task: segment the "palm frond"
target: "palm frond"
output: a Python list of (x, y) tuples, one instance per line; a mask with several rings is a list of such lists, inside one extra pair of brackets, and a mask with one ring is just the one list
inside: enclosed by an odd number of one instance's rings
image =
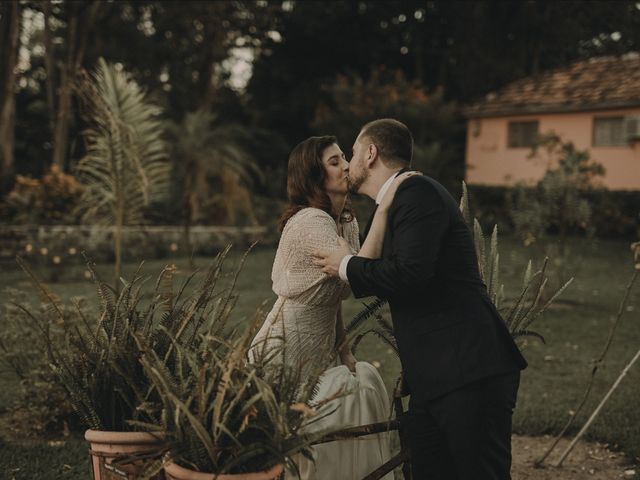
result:
[(161, 109), (149, 102), (146, 93), (127, 73), (99, 58), (97, 68), (89, 75), (81, 75), (74, 87), (83, 106), (87, 122), (90, 126), (83, 133), (86, 145), (84, 157), (75, 165), (75, 172), (83, 188), (83, 195), (78, 205), (78, 211), (85, 222), (115, 225), (114, 248), (116, 252), (115, 272), (116, 286), (119, 278), (121, 233), (123, 225), (137, 225), (143, 223), (145, 209), (153, 202), (165, 198), (169, 192), (170, 172), (171, 167), (164, 138), (164, 126), (160, 119)]

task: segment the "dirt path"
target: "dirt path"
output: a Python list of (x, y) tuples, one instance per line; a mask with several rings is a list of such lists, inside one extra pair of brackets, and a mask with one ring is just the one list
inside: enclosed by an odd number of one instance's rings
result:
[(534, 467), (534, 461), (541, 457), (552, 441), (551, 436), (531, 437), (514, 435), (512, 439), (513, 462), (512, 473), (513, 480), (615, 480), (619, 479), (640, 480), (640, 466), (633, 464), (624, 454), (610, 451), (605, 444), (579, 442), (560, 468), (551, 466), (560, 456), (568, 444), (570, 440), (562, 440), (548, 459), (543, 468)]

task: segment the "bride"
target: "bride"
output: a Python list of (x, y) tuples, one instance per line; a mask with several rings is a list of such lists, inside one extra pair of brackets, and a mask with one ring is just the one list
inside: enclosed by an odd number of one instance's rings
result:
[[(314, 398), (317, 402), (330, 398), (340, 392), (349, 392), (330, 402), (335, 411), (307, 427), (316, 431), (344, 428), (388, 420), (389, 400), (383, 381), (375, 368), (368, 363), (356, 361), (345, 340), (341, 303), (350, 293), (348, 285), (341, 280), (324, 274), (313, 262), (312, 254), (315, 250), (336, 248), (345, 241), (359, 257), (376, 258), (380, 256), (388, 209), (397, 187), (409, 174), (400, 175), (392, 184), (385, 203), (378, 206), (365, 242), (360, 248), (358, 224), (348, 204), (348, 163), (334, 136), (310, 137), (296, 146), (290, 154), (288, 164), (288, 192), (289, 204), (280, 221), (281, 236), (272, 270), (273, 290), (279, 297), (253, 340), (249, 355), (252, 362), (274, 348), (281, 349), (277, 361), (300, 368), (302, 379), (314, 379), (315, 370), (337, 357), (341, 363), (322, 372)], [(387, 461), (390, 457), (389, 434), (378, 434), (358, 438), (321, 444), (313, 447), (313, 462), (300, 455), (295, 458), (302, 480), (359, 480)], [(292, 472), (287, 472), (287, 478), (296, 478)], [(383, 478), (393, 478), (391, 474)]]

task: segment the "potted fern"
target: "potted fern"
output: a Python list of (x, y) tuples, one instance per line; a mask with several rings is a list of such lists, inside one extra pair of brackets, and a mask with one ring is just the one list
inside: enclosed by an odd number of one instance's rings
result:
[[(143, 289), (146, 279), (138, 269), (130, 283), (124, 280), (120, 294), (101, 278), (91, 262), (86, 262), (97, 290), (98, 312), (87, 312), (77, 303), (74, 319), (70, 318), (73, 309), (64, 307), (23, 261), (18, 260), (49, 305), (41, 318), (22, 307), (43, 337), (50, 365), (80, 418), (88, 428), (85, 437), (91, 444), (95, 480), (111, 478), (113, 472), (133, 477), (162, 478), (162, 456), (167, 453), (164, 463), (165, 476), (175, 479), (223, 478), (230, 474), (235, 479), (266, 479), (278, 477), (287, 462), (294, 470), (296, 465), (288, 460), (326, 433), (305, 434), (305, 426), (327, 414), (328, 402), (312, 403), (314, 388), (324, 366), (320, 365), (313, 379), (302, 382), (300, 370), (274, 365), (268, 361), (279, 352), (267, 351), (251, 365), (246, 360), (250, 341), (263, 321), (260, 310), (248, 328), (241, 332), (229, 321), (236, 301), (235, 285), (246, 255), (231, 279), (223, 269), (228, 247), (201, 277), (200, 282), (186, 293), (198, 272), (191, 273), (178, 290), (174, 292), (175, 267), (165, 267), (158, 277), (149, 299), (145, 300)], [(66, 330), (67, 343), (58, 345), (49, 333), (52, 323)], [(210, 471), (209, 478), (195, 474)]]
[[(162, 405), (161, 390), (149, 377), (142, 361), (143, 357), (160, 359), (156, 367), (163, 371), (183, 374), (180, 358), (200, 350), (201, 339), (217, 337), (221, 346), (230, 338), (226, 326), (236, 298), (234, 294), (235, 276), (231, 285), (219, 286), (228, 247), (204, 274), (200, 283), (188, 295), (184, 292), (198, 272), (194, 272), (186, 279), (178, 294), (174, 293), (173, 286), (176, 270), (175, 266), (165, 267), (156, 280), (150, 299), (145, 302), (143, 288), (146, 278), (141, 275), (139, 267), (130, 283), (125, 281), (119, 294), (107, 283), (102, 281), (91, 262), (86, 262), (97, 290), (98, 306), (90, 313), (77, 304), (75, 309), (65, 308), (22, 260), (17, 259), (34, 283), (48, 307), (40, 316), (25, 307), (20, 307), (41, 335), (50, 366), (69, 397), (75, 411), (88, 430), (84, 437), (90, 442), (93, 458), (94, 478), (99, 479), (105, 470), (121, 470), (129, 474), (139, 474), (151, 458), (160, 458), (166, 449), (161, 417)], [(67, 341), (61, 346), (51, 334), (51, 324), (64, 329)]]
[[(143, 312), (139, 307), (141, 276), (127, 284), (120, 295), (115, 295), (113, 289), (101, 280), (89, 261), (86, 265), (92, 273), (98, 294), (99, 304), (95, 309), (87, 310), (76, 301), (73, 309), (63, 305), (36, 276), (25, 262), (18, 257), (19, 263), (33, 282), (47, 308), (36, 314), (24, 306), (18, 306), (30, 321), (30, 326), (39, 332), (49, 365), (57, 381), (64, 389), (80, 422), (88, 428), (85, 437), (91, 444), (94, 479), (104, 478), (104, 470), (114, 470), (118, 468), (113, 462), (118, 457), (129, 457), (122, 466), (125, 472), (132, 473), (139, 470), (144, 456), (161, 453), (162, 436), (155, 432), (132, 432), (128, 421), (140, 418), (149, 419), (149, 415), (138, 407), (149, 395), (146, 378), (139, 362), (141, 352), (135, 340), (134, 333), (151, 329), (159, 302), (151, 302), (151, 306)], [(61, 329), (66, 342), (62, 343), (52, 333), (52, 328)]]
[(280, 352), (273, 350), (263, 353), (252, 364), (246, 361), (251, 340), (264, 320), (263, 312), (259, 309), (254, 319), (243, 333), (221, 334), (221, 328), (211, 329), (209, 334), (201, 335), (196, 348), (185, 348), (184, 342), (175, 339), (172, 343), (175, 362), (168, 369), (166, 358), (162, 358), (153, 350), (146, 352), (141, 361), (162, 402), (161, 426), (166, 437), (167, 453), (163, 466), (165, 477), (170, 480), (266, 480), (280, 477), (286, 463), (294, 471), (298, 468), (290, 458), (299, 452), (309, 454), (307, 447), (327, 432), (305, 433), (305, 427), (329, 413), (330, 408), (326, 400), (313, 405), (312, 400), (321, 370), (320, 365), (312, 380), (302, 381), (301, 369), (270, 362)]

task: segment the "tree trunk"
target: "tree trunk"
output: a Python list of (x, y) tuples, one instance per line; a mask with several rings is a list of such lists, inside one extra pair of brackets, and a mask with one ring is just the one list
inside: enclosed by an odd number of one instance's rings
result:
[(205, 25), (205, 39), (204, 43), (207, 47), (201, 68), (199, 69), (200, 76), (198, 88), (202, 92), (201, 101), (197, 107), (207, 111), (211, 111), (219, 87), (215, 82), (214, 75), (215, 69), (217, 64), (226, 58), (227, 52), (225, 45), (225, 34), (219, 27), (220, 19), (230, 14), (229, 9), (229, 5), (222, 2), (212, 2), (206, 5), (203, 21)]
[(54, 133), (55, 129), (56, 108), (55, 107), (55, 80), (54, 57), (51, 30), (49, 20), (51, 16), (51, 1), (45, 0), (43, 7), (44, 19), (44, 31), (45, 59), (46, 82), (47, 104), (49, 115), (49, 126), (52, 134)]
[(17, 0), (2, 5), (2, 17), (0, 25), (0, 49), (3, 53), (0, 71), (0, 189), (4, 190), (4, 186), (7, 179), (13, 172), (14, 164), (15, 126), (15, 93), (16, 77), (15, 72), (19, 43), (20, 21), (20, 7)]
[(215, 97), (216, 86), (214, 84), (213, 78), (215, 67), (214, 51), (215, 47), (214, 40), (216, 35), (210, 29), (208, 23), (205, 32), (205, 39), (204, 43), (207, 47), (205, 51), (203, 62), (199, 70), (199, 79), (197, 88), (201, 93), (200, 101), (196, 108), (206, 111), (210, 111)]
[(53, 142), (54, 144), (53, 163), (59, 166), (61, 170), (65, 171), (69, 141), (69, 125), (71, 117), (71, 107), (73, 84), (84, 57), (88, 35), (94, 24), (100, 6), (99, 2), (95, 1), (87, 5), (70, 2), (68, 6), (69, 10), (69, 21), (67, 35), (67, 44), (68, 52), (66, 62), (62, 69), (60, 78), (59, 101), (56, 118)]
[(420, 29), (418, 29), (414, 43), (412, 54), (414, 59), (415, 71), (415, 77), (416, 81), (420, 84), (424, 84), (424, 52), (423, 47), (424, 37)]
[(62, 171), (65, 171), (65, 162), (67, 154), (68, 140), (69, 121), (71, 105), (71, 82), (74, 78), (75, 72), (73, 68), (75, 64), (76, 39), (77, 35), (78, 16), (73, 4), (69, 4), (69, 19), (67, 37), (67, 58), (60, 75), (59, 100), (55, 124), (53, 143), (53, 164), (58, 165)]
[[(537, 35), (533, 41), (534, 43), (530, 71), (533, 76), (537, 76), (540, 71), (540, 63), (543, 56), (544, 41), (542, 35)], [(553, 22), (553, 18), (552, 11), (553, 5), (549, 3), (544, 3), (542, 6), (543, 10), (540, 16), (542, 17), (541, 22), (540, 22), (543, 28)]]

